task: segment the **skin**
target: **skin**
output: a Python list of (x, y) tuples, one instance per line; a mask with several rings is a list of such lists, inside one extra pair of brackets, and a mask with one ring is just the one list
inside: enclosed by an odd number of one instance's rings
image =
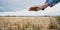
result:
[(44, 10), (47, 6), (48, 8), (48, 3), (44, 3), (43, 5), (39, 5), (35, 6), (29, 8), (29, 11), (35, 11)]

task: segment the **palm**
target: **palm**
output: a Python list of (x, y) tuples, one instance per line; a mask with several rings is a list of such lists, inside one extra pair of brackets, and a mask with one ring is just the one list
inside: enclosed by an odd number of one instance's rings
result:
[(37, 11), (42, 10), (42, 6), (38, 7), (40, 6), (33, 6), (35, 7), (31, 7), (30, 6), (29, 11)]

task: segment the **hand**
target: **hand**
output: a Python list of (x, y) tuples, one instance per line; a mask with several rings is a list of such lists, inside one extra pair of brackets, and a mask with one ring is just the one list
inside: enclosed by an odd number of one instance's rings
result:
[(29, 8), (29, 11), (35, 11), (44, 10), (47, 6), (48, 8), (48, 3), (46, 3), (42, 5), (34, 6)]

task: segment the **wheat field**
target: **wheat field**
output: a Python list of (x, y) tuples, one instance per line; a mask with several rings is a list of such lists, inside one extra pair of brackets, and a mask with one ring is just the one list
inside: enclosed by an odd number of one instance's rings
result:
[(60, 27), (55, 17), (0, 17), (0, 30), (60, 30)]

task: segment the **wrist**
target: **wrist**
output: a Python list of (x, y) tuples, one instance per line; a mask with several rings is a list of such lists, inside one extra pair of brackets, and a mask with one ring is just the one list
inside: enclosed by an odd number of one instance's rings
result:
[(44, 5), (42, 5), (42, 10), (43, 10), (48, 7), (48, 3), (44, 3)]

